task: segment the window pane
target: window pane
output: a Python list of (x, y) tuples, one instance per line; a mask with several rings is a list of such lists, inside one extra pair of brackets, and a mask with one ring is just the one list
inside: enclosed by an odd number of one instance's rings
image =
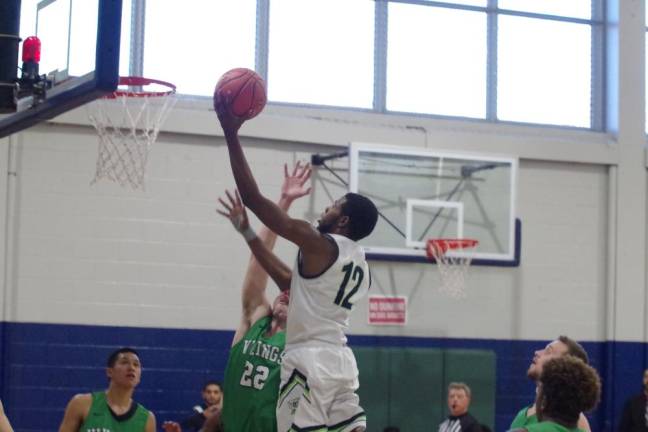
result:
[(270, 22), (268, 75), (269, 99), (273, 101), (366, 108), (371, 108), (373, 104), (374, 1), (324, 0), (282, 0), (270, 2)]
[(486, 13), (402, 4), (389, 4), (387, 86), (387, 100), (386, 105), (388, 110), (481, 118), (485, 118), (486, 104)]
[(498, 0), (498, 7), (502, 9), (507, 9), (525, 12), (538, 13), (577, 18), (590, 19), (592, 10), (591, 0), (544, 0), (540, 1), (536, 0)]
[(132, 5), (131, 0), (123, 0), (122, 5), (122, 18), (121, 27), (120, 50), (119, 73), (120, 76), (129, 76), (130, 59), (131, 21), (131, 11)]
[(498, 119), (503, 120), (584, 127), (590, 127), (591, 81), (591, 27), (587, 25), (507, 16), (499, 16), (498, 79)]
[(179, 93), (198, 95), (211, 95), (218, 78), (227, 70), (237, 67), (246, 67), (254, 70), (255, 57), (256, 23), (256, 0), (221, 0), (215, 1), (193, 0), (184, 0), (180, 3), (175, 1), (155, 2), (155, 7), (146, 7), (145, 51), (144, 58), (144, 75), (149, 78), (161, 79), (176, 84)]
[(98, 13), (99, 4), (98, 0), (73, 0), (72, 5), (71, 24), (70, 22), (69, 58), (68, 73), (72, 76), (81, 76), (86, 74), (95, 70), (96, 60), (96, 53)]
[(487, 1), (489, 0), (442, 0), (446, 3), (450, 3), (463, 5), (476, 6), (486, 7), (487, 5)]

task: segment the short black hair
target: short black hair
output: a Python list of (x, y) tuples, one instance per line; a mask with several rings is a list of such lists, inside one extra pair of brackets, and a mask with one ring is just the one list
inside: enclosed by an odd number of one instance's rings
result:
[(581, 344), (565, 335), (560, 335), (558, 340), (566, 345), (568, 349), (567, 354), (571, 355), (582, 360), (585, 364), (589, 364), (589, 359), (588, 355), (586, 351)]
[(541, 412), (543, 418), (547, 417), (563, 423), (568, 427), (576, 426), (581, 412), (587, 412), (595, 408), (600, 398), (601, 390), (600, 379), (597, 372), (579, 358), (571, 355), (567, 355), (548, 360), (544, 365), (539, 381), (541, 386), (539, 392)]
[(355, 241), (365, 238), (374, 230), (378, 217), (378, 211), (374, 203), (368, 198), (360, 194), (348, 192), (344, 197), (345, 201), (342, 207), (342, 213), (350, 218), (349, 224), (348, 237)]
[(222, 393), (223, 389), (221, 383), (217, 381), (213, 380), (209, 380), (205, 382), (202, 388), (203, 393), (207, 388), (208, 386), (212, 385), (216, 385), (220, 390)]
[(112, 352), (109, 356), (107, 362), (107, 367), (112, 368), (115, 364), (120, 354), (125, 353), (132, 353), (138, 356), (139, 358), (139, 354), (135, 349), (128, 347), (122, 347)]

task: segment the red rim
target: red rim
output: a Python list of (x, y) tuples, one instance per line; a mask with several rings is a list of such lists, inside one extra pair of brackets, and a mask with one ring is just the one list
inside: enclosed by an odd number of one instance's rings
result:
[(131, 76), (119, 77), (119, 85), (124, 86), (144, 86), (154, 84), (162, 85), (170, 89), (166, 91), (143, 91), (117, 90), (112, 93), (105, 96), (105, 98), (112, 99), (119, 97), (158, 97), (167, 96), (176, 93), (176, 86), (168, 82), (143, 77)]
[(427, 241), (427, 245), (426, 249), (428, 258), (435, 259), (434, 252), (439, 252), (444, 255), (448, 250), (456, 250), (472, 248), (478, 245), (478, 241), (474, 239), (452, 239), (447, 238), (443, 239), (431, 239)]

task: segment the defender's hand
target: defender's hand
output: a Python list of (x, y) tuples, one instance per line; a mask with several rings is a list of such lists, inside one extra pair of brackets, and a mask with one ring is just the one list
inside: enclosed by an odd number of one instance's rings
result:
[(229, 203), (225, 202), (221, 197), (217, 199), (225, 211), (217, 208), (217, 212), (230, 220), (232, 224), (239, 233), (242, 233), (250, 227), (249, 221), (246, 210), (240, 198), (238, 191), (235, 190), (235, 197), (232, 196), (230, 192), (226, 190), (226, 195), (228, 199)]
[(306, 187), (305, 185), (311, 177), (312, 170), (309, 162), (302, 166), (300, 161), (297, 162), (293, 168), (292, 174), (289, 173), (287, 164), (284, 164), (284, 181), (281, 190), (281, 194), (282, 198), (291, 202), (310, 193), (311, 189), (311, 186)]

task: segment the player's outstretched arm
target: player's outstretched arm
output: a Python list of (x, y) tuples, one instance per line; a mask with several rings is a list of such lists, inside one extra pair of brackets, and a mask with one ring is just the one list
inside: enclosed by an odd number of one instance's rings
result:
[[(250, 227), (248, 218), (239, 196), (233, 197), (228, 193), (229, 204), (223, 200), (219, 200), (225, 211), (218, 212), (228, 218), (237, 230), (245, 236), (253, 253), (250, 260), (245, 276), (242, 291), (242, 302), (243, 310), (241, 324), (234, 337), (233, 344), (237, 343), (249, 328), (252, 323), (270, 312), (271, 307), (266, 295), (266, 290), (268, 275), (267, 271), (274, 272), (273, 279), (280, 288), (286, 289), (290, 286), (291, 271), (282, 261), (271, 252), (274, 247), (277, 235), (264, 226), (260, 230), (257, 237)], [(306, 185), (311, 175), (310, 163), (303, 165), (298, 161), (289, 174), (288, 167), (284, 164), (284, 179), (281, 190), (281, 196), (277, 204), (282, 210), (287, 211), (295, 200), (308, 194), (311, 188)], [(262, 264), (256, 256), (263, 260)]]
[(298, 245), (305, 253), (315, 255), (322, 255), (328, 259), (333, 247), (329, 241), (325, 238), (310, 224), (305, 221), (290, 218), (287, 213), (273, 202), (262, 195), (247, 162), (239, 141), (238, 132), (243, 120), (232, 115), (227, 108), (227, 101), (219, 100), (214, 103), (227, 143), (233, 175), (243, 203), (247, 207), (259, 218), (264, 225), (277, 234)]
[(247, 215), (238, 192), (234, 196), (226, 190), (227, 202), (219, 197), (219, 201), (225, 210), (216, 210), (222, 215), (228, 218), (239, 232), (243, 235), (254, 256), (254, 260), (250, 263), (244, 284), (243, 295), (244, 311), (249, 308), (250, 300), (267, 303), (265, 296), (265, 280), (252, 275), (254, 269), (250, 267), (261, 265), (256, 270), (265, 270), (275, 282), (282, 291), (288, 289), (290, 285), (291, 275), (291, 269), (277, 257), (272, 252), (266, 245), (267, 242), (273, 245), (276, 237), (268, 232), (264, 233), (265, 242), (251, 229)]

